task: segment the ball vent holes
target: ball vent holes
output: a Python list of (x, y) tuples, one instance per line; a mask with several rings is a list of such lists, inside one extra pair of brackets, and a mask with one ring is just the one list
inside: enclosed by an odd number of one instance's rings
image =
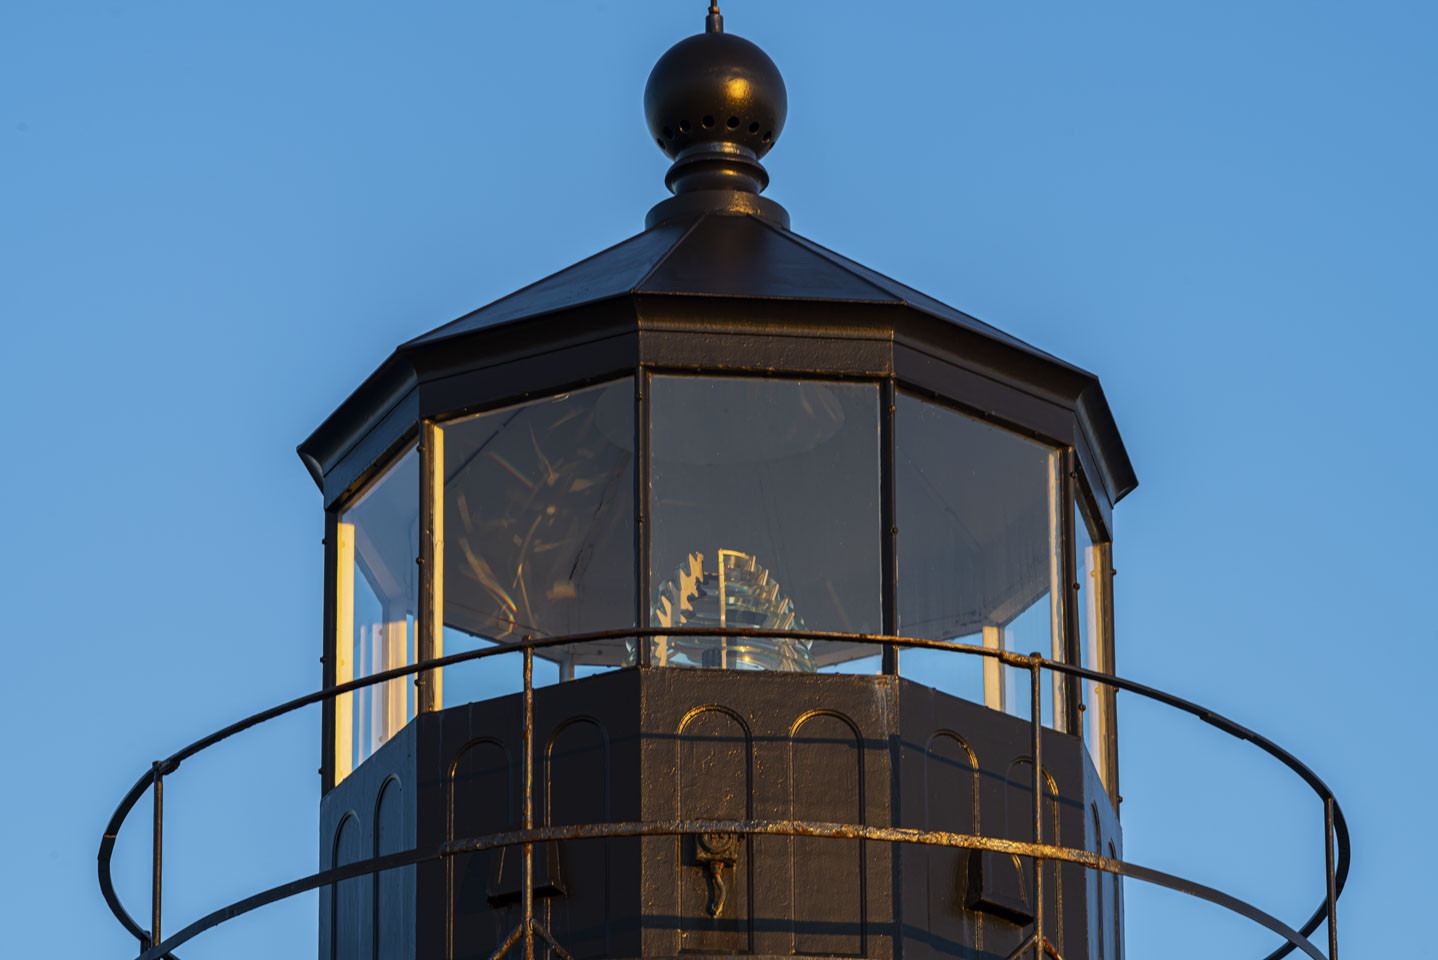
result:
[[(761, 126), (760, 122), (754, 121), (747, 124), (747, 131), (750, 136), (755, 136), (764, 144), (770, 144), (773, 140), (773, 130), (766, 130), (761, 137), (758, 137)], [(662, 128), (662, 140), (655, 138), (661, 148), (666, 148), (670, 145), (664, 141), (673, 141), (676, 136), (675, 128), (667, 126)], [(744, 124), (739, 116), (729, 116), (725, 122), (725, 126), (730, 130), (737, 130)], [(691, 132), (693, 126), (689, 120), (682, 120), (677, 123), (678, 134), (682, 135)], [(700, 122), (700, 126), (705, 129), (711, 129), (717, 124), (714, 115), (705, 115)]]

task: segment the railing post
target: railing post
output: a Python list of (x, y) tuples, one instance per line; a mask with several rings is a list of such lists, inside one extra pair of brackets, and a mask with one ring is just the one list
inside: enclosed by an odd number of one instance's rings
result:
[[(534, 829), (533, 805), (533, 648), (529, 644), (532, 638), (526, 636), (523, 654), (523, 727), (522, 731), (523, 749), (523, 829), (527, 832)], [(534, 960), (533, 880), (533, 843), (527, 839), (523, 846), (523, 882), (522, 901), (525, 960)]]
[[(154, 761), (148, 777), (142, 774), (126, 794), (103, 833), (98, 857), (101, 892), (118, 921), (139, 940), (141, 954), (156, 949), (162, 942), (163, 780), (189, 757), (233, 735), (298, 708), (342, 696), (328, 687), (245, 718), (180, 750), (166, 761)], [(1283, 936), (1287, 942), (1267, 958), (1285, 957), (1297, 947), (1320, 960), (1326, 960), (1308, 939), (1325, 920), (1328, 925), (1328, 960), (1337, 960), (1336, 901), (1350, 865), (1350, 836), (1345, 822), (1341, 845), (1336, 829), (1343, 816), (1336, 800), (1312, 772), (1269, 740), (1197, 705), (1133, 681), (1095, 673), (1091, 680), (1129, 691), (1197, 717), (1229, 735), (1251, 742), (1306, 780), (1324, 802), (1326, 899), (1297, 932), (1245, 902), (1182, 878), (1117, 860), (1114, 873), (1185, 893), (1225, 907)], [(1043, 671), (1086, 677), (1092, 672), (1034, 653), (1025, 656), (963, 644), (908, 641), (901, 637), (864, 635), (850, 638), (863, 642), (923, 646), (991, 656), (1004, 668), (1030, 671), (1033, 811), (1033, 928), (1006, 960), (1019, 960), (1031, 951), (1057, 959), (1058, 954), (1045, 932), (1044, 869), (1049, 858), (1043, 852), (1044, 789), (1049, 782), (1043, 767)], [(526, 635), (522, 642), (523, 842), (516, 844), (511, 834), (471, 839), (470, 848), (523, 846), (523, 916), (490, 959), (501, 960), (523, 935), (527, 960), (534, 960), (534, 935), (544, 937), (552, 960), (573, 960), (544, 924), (535, 919), (533, 849), (535, 841), (534, 791), (535, 739), (533, 662), (536, 639)], [(148, 931), (124, 909), (115, 893), (109, 868), (117, 834), (144, 795), (146, 779), (150, 779), (153, 801), (152, 922)], [(334, 871), (323, 871), (219, 909), (171, 937), (177, 947), (195, 934), (263, 905), (332, 883)], [(660, 822), (609, 823), (610, 832), (577, 826), (566, 832), (547, 827), (545, 842), (564, 843), (583, 838), (666, 836), (696, 827), (696, 822), (680, 820), (677, 827)], [(658, 634), (657, 628), (631, 628), (544, 639), (543, 646)], [(1059, 846), (1061, 833), (1055, 824), (1056, 863), (1071, 862), (1093, 870), (1092, 853)], [(427, 862), (467, 851), (455, 840), (426, 855), (415, 849), (406, 864)], [(447, 661), (456, 663), (513, 653), (513, 647), (496, 647), (453, 654)], [(798, 836), (796, 824), (775, 821), (742, 832)], [(419, 663), (352, 682), (354, 689), (390, 680), (378, 678), (423, 670)], [(907, 836), (905, 842), (962, 847), (962, 838)], [(370, 873), (395, 867), (387, 855), (367, 863)], [(813, 836), (853, 837), (853, 830), (842, 826)], [(779, 635), (781, 631), (729, 630), (735, 636)], [(895, 842), (895, 836), (866, 833), (860, 828), (860, 840), (869, 835), (876, 842)], [(798, 631), (798, 635), (826, 641), (835, 635)], [(1057, 786), (1053, 811), (1057, 820)], [(690, 629), (691, 636), (707, 632)]]
[(149, 947), (158, 946), (161, 940), (162, 886), (163, 807), (163, 776), (161, 762), (155, 761), (152, 766), (153, 796), (152, 892), (152, 914)]
[[(1034, 844), (1042, 844), (1042, 761), (1041, 750), (1042, 728), (1042, 691), (1041, 674), (1043, 658), (1037, 652), (1030, 654), (1031, 707), (1033, 780), (1033, 812)], [(1043, 859), (1035, 855), (1034, 860), (1034, 880), (1035, 960), (1043, 960), (1045, 943), (1043, 875)]]
[(1329, 952), (1329, 960), (1337, 960), (1336, 903), (1336, 884), (1334, 840), (1335, 832), (1334, 814), (1335, 800), (1330, 796), (1324, 799), (1325, 817), (1325, 850), (1326, 872), (1327, 925)]

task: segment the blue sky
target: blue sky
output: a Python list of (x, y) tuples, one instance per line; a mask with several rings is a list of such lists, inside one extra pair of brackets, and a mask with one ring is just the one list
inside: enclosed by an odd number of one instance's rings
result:
[[(7, 451), (0, 477), (0, 576), (9, 626), (0, 689), (9, 785), (0, 804), (0, 906), (13, 955), (131, 956), (133, 945), (106, 914), (94, 883), (94, 850), (114, 802), (153, 759), (224, 723), (319, 683), (321, 500), (292, 449), (396, 344), (640, 230), (667, 166), (644, 130), (639, 98), (650, 65), (669, 44), (702, 26), (703, 3), (63, 3), (12, 0), (0, 14), (0, 408)], [(1420, 838), (1435, 786), (1430, 653), (1438, 639), (1433, 380), (1438, 144), (1432, 47), (1438, 7), (1422, 2), (780, 3), (726, 2), (729, 29), (762, 44), (786, 74), (790, 120), (767, 165), (797, 231), (1100, 374), (1143, 484), (1115, 514), (1119, 672), (1203, 702), (1287, 745), (1335, 787), (1353, 828), (1356, 862), (1339, 917), (1345, 950), (1376, 954), (1411, 944), (1410, 924), (1428, 911), (1434, 841)], [(1321, 808), (1290, 776), (1200, 724), (1120, 700), (1127, 856), (1224, 887), (1297, 924), (1321, 897)], [(167, 788), (168, 926), (316, 867), (318, 714), (309, 711), (187, 764)], [(1130, 956), (1262, 956), (1272, 941), (1219, 909), (1131, 883), (1126, 888)], [(313, 956), (315, 902), (302, 897), (207, 935), (185, 957)], [(144, 810), (120, 848), (121, 891), (139, 912), (147, 884)]]

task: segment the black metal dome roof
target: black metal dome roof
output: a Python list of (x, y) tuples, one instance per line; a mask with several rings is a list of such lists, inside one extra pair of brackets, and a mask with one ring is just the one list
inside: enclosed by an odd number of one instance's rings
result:
[(418, 418), (453, 415), (463, 409), (652, 366), (737, 371), (770, 375), (889, 377), (955, 400), (1035, 435), (1082, 446), (1111, 505), (1135, 488), (1137, 479), (1096, 376), (792, 232), (785, 209), (758, 194), (769, 180), (759, 160), (781, 131), (787, 106), (783, 81), (770, 59), (754, 44), (722, 32), (722, 19), (711, 5), (708, 32), (683, 40), (659, 58), (644, 98), (651, 130), (674, 163), (665, 180), (675, 195), (650, 209), (644, 232), (405, 343), (300, 446), (301, 455), (331, 504), (356, 482), (377, 456), (411, 429)]
[(617, 297), (646, 294), (667, 296), (797, 300), (904, 305), (1077, 373), (1075, 367), (992, 326), (842, 256), (764, 218), (700, 214), (695, 218), (661, 224), (412, 340), (405, 347), (431, 344), (521, 319), (532, 318)]

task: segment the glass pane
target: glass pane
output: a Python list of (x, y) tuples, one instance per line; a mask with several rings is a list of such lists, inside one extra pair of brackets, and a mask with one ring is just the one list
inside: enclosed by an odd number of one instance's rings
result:
[[(370, 485), (354, 504), (343, 512), (338, 522), (337, 621), (337, 683), (357, 679), (414, 662), (418, 584), (416, 559), (419, 555), (419, 460), (413, 447)], [(337, 779), (342, 779), (414, 717), (416, 707), (412, 677), (403, 677), (358, 690), (337, 700), (336, 711), (338, 752)]]
[[(879, 633), (882, 625), (877, 385), (750, 379), (655, 376), (651, 392), (651, 523), (650, 621), (653, 626), (796, 629), (856, 633)], [(814, 672), (876, 655), (873, 646), (832, 642), (670, 637), (655, 640), (654, 664)]]
[[(459, 419), (443, 426), (444, 494), (444, 653), (451, 654), (497, 643), (631, 627), (635, 616), (633, 500), (634, 394), (632, 378)], [(442, 686), (445, 705), (486, 699), (521, 688), (521, 658), (516, 652), (446, 669)], [(627, 652), (625, 640), (536, 650), (535, 684), (553, 682), (621, 664)]]
[[(1095, 542), (1094, 525), (1089, 522), (1086, 511), (1078, 501), (1073, 506), (1073, 522), (1075, 533), (1074, 567), (1077, 579), (1074, 590), (1077, 613), (1080, 665), (1089, 669), (1111, 673), (1111, 663), (1105, 634), (1107, 621), (1103, 607), (1107, 593), (1104, 578), (1108, 575), (1104, 544)], [(1083, 735), (1097, 769), (1107, 783), (1108, 777), (1106, 758), (1110, 689), (1102, 684), (1084, 680), (1078, 684), (1083, 712)]]
[[(1057, 583), (1061, 575), (1058, 522), (1059, 451), (959, 412), (901, 392), (895, 401), (895, 463), (899, 634), (921, 638), (951, 641), (1022, 653), (1061, 651)], [(973, 655), (907, 649), (900, 654), (900, 673), (960, 697), (1028, 718), (1032, 707), (1029, 672)], [(1045, 673), (1042, 712), (1046, 724), (1064, 715), (1057, 698), (1063, 688)]]

